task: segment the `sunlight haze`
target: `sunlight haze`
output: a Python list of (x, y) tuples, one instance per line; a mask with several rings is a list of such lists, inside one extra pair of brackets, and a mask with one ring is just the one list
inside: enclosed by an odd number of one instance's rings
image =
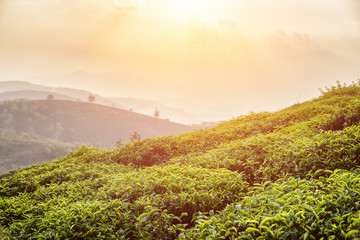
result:
[(358, 0), (270, 0), (195, 0), (191, 1), (159, 0), (0, 0), (0, 81), (19, 80), (56, 87), (69, 87), (87, 90), (106, 97), (128, 97), (155, 100), (167, 105), (182, 109), (195, 116), (182, 122), (187, 123), (225, 120), (253, 111), (273, 111), (320, 95), (319, 88), (331, 87), (337, 80), (349, 83), (360, 78), (360, 5)]

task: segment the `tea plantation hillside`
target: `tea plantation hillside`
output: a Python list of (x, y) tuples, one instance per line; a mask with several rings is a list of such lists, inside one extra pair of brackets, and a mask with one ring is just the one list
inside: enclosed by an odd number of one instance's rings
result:
[(30, 166), (34, 164), (42, 163), (51, 161), (55, 158), (62, 157), (73, 151), (79, 147), (79, 144), (62, 142), (57, 140), (50, 139), (41, 137), (34, 137), (27, 135), (12, 135), (4, 134), (2, 130), (0, 130), (0, 174), (16, 169)]
[(78, 142), (84, 144), (98, 145), (108, 147), (113, 147), (120, 138), (124, 142), (128, 141), (130, 134), (137, 132), (143, 138), (154, 137), (181, 133), (192, 130), (191, 127), (161, 119), (116, 108), (90, 103), (79, 102), (60, 100), (16, 100), (0, 102), (0, 128), (6, 133), (14, 135), (19, 135), (26, 133), (32, 136), (39, 136), (56, 139), (68, 142)]
[(0, 177), (0, 236), (4, 239), (305, 239), (360, 239), (360, 88), (358, 84), (343, 86), (339, 85), (323, 93), (319, 98), (272, 113), (253, 113), (224, 123), (212, 128), (185, 133), (179, 135), (128, 142), (112, 149), (99, 149), (91, 147), (82, 147), (65, 157), (50, 162), (5, 174)]

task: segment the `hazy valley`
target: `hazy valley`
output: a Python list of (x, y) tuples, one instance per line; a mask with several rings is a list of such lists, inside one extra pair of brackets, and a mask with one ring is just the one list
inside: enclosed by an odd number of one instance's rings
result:
[[(55, 158), (64, 156), (72, 150), (81, 145), (90, 145), (102, 147), (113, 147), (117, 144), (128, 142), (135, 133), (142, 139), (177, 134), (191, 130), (196, 127), (184, 125), (147, 115), (137, 113), (132, 109), (155, 110), (155, 102), (133, 99), (126, 101), (126, 99), (110, 100), (83, 90), (60, 88), (53, 88), (32, 84), (27, 82), (9, 81), (0, 83), (0, 128), (2, 133), (0, 151), (1, 151), (0, 172), (4, 172), (21, 167), (29, 166), (35, 163), (50, 161)], [(126, 109), (115, 101), (124, 101), (131, 110)], [(89, 97), (93, 97), (93, 102), (89, 102)], [(159, 105), (161, 110), (167, 106)], [(173, 110), (168, 107), (169, 111)]]

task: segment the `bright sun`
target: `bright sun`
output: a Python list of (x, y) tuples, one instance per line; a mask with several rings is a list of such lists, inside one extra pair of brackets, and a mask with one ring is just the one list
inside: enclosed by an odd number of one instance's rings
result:
[(208, 21), (213, 18), (215, 3), (218, 0), (175, 0), (171, 1), (167, 1), (171, 16), (176, 17), (174, 18), (183, 23), (187, 22), (195, 16), (198, 20), (204, 21)]
[(194, 14), (201, 15), (205, 14), (208, 6), (207, 2), (209, 2), (209, 0), (175, 0), (177, 1), (173, 1), (173, 4), (176, 12), (177, 11), (178, 13), (189, 14)]

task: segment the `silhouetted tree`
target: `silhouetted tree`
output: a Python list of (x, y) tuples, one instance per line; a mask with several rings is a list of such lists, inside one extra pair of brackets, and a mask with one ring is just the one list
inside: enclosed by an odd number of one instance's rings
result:
[(48, 94), (47, 99), (48, 100), (53, 100), (54, 98), (53, 94)]
[(130, 138), (129, 138), (131, 142), (140, 141), (141, 139), (141, 137), (136, 131), (132, 134), (130, 134)]
[(95, 97), (93, 95), (89, 95), (88, 100), (89, 102), (93, 103), (95, 101)]
[(120, 137), (116, 142), (116, 146), (118, 147), (122, 145), (122, 141)]
[(156, 108), (155, 107), (154, 117), (158, 118), (159, 116), (159, 110)]

